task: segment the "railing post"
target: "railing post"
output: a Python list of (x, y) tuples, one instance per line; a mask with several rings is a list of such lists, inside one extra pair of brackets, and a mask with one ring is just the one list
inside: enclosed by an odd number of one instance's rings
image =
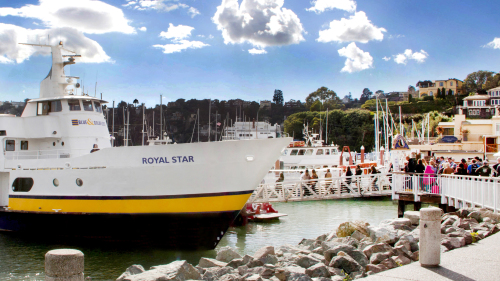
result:
[(422, 208), (420, 211), (420, 222), (419, 226), (420, 230), (420, 241), (419, 258), (421, 266), (426, 267), (437, 267), (440, 263), (441, 229), (440, 231), (441, 223), (441, 209), (433, 207), (429, 208)]
[(59, 249), (57, 250), (52, 250), (46, 253), (45, 258), (45, 281), (84, 281), (84, 255), (81, 251), (77, 250), (69, 249)]

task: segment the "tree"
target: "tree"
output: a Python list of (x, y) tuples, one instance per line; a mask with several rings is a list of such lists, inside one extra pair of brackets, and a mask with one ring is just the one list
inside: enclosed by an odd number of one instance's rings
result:
[(412, 94), (409, 94), (408, 98), (408, 102), (411, 103), (413, 102), (413, 99)]
[(322, 107), (321, 109), (322, 106), (321, 101), (317, 100), (311, 105), (310, 110), (311, 111), (321, 111)]
[(449, 88), (448, 93), (449, 96), (453, 96), (453, 91), (454, 90), (450, 89)]
[(310, 108), (316, 101), (320, 101), (323, 105), (323, 110), (327, 108), (331, 109), (342, 108), (343, 106), (340, 100), (340, 99), (335, 92), (323, 86), (323, 87), (317, 89), (316, 91), (309, 94), (306, 99), (306, 107)]
[(442, 98), (441, 91), (442, 90), (438, 88), (437, 90), (437, 94), (435, 95), (439, 98)]
[(134, 99), (133, 103), (135, 106), (136, 108), (139, 103), (138, 99)]
[(366, 87), (363, 91), (362, 96), (361, 94), (360, 101), (361, 103), (365, 103), (366, 101), (370, 99), (370, 98), (373, 93), (367, 88)]
[(464, 94), (475, 93), (479, 90), (483, 89), (483, 84), (484, 86), (487, 81), (489, 77), (491, 81), (494, 72), (481, 70), (468, 74), (462, 85)]
[(443, 87), (441, 90), (441, 94), (443, 99), (447, 98), (446, 97), (446, 89)]
[(493, 76), (488, 77), (486, 82), (483, 87), (486, 91), (487, 90), (500, 86), (500, 73), (497, 73)]
[(274, 92), (273, 98), (273, 102), (277, 105), (281, 105), (282, 106), (284, 101), (283, 94), (281, 90), (277, 89)]
[(379, 90), (374, 93), (378, 96), (379, 96), (379, 97), (384, 95), (384, 91), (380, 90)]

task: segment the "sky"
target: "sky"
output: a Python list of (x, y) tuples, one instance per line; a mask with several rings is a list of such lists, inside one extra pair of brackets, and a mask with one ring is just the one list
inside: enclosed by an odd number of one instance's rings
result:
[(351, 93), (353, 98), (359, 98), (364, 88), (386, 92), (404, 91), (421, 80), (436, 80), (452, 78), (464, 80), (469, 73), (480, 70), (499, 72), (500, 52), (500, 0), (419, 1), (401, 0), (168, 0), (125, 0), (79, 1), (61, 0), (17, 1), (0, 0), (0, 101), (21, 101), (39, 96), (39, 84), (51, 68), (50, 49), (19, 45), (18, 43), (56, 44), (62, 40), (65, 47), (82, 55), (76, 65), (66, 66), (66, 75), (80, 76), (80, 81), (89, 95), (102, 94), (104, 100), (133, 103), (134, 98), (150, 107), (159, 104), (161, 94), (164, 104), (179, 99), (240, 99), (254, 101), (271, 100), (275, 89), (282, 90), (285, 101), (292, 99), (304, 101), (307, 95), (323, 86), (335, 91), (340, 98)]

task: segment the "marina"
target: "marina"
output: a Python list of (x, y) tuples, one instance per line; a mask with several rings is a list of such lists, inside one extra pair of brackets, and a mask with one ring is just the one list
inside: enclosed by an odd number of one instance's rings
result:
[[(343, 200), (276, 203), (272, 206), (281, 212), (288, 214), (275, 223), (250, 223), (245, 226), (230, 228), (217, 247), (231, 246), (241, 254), (252, 254), (262, 247), (271, 244), (277, 246), (287, 244), (295, 245), (305, 238), (312, 239), (334, 229), (347, 220), (364, 220), (373, 225), (377, 224), (383, 220), (395, 217), (397, 206), (389, 199), (385, 198), (366, 199), (360, 198)], [(216, 251), (181, 251), (161, 249), (147, 243), (138, 247), (105, 245), (80, 244), (74, 241), (63, 243), (56, 241), (47, 241), (43, 239), (28, 239), (0, 232), (0, 249), (2, 249), (2, 261), (0, 265), (0, 280), (40, 280), (44, 275), (44, 266), (43, 257), (48, 250), (59, 248), (72, 248), (80, 250), (85, 253), (85, 276), (90, 276), (94, 280), (115, 280), (129, 266), (133, 264), (140, 264), (147, 268), (155, 265), (166, 264), (172, 261), (185, 259), (192, 264), (197, 264), (202, 256), (215, 258)]]

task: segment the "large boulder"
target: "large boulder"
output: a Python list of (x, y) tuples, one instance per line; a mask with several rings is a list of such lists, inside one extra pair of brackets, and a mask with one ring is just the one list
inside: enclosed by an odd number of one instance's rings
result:
[(389, 244), (393, 244), (397, 241), (396, 231), (392, 226), (388, 225), (385, 225), (381, 226), (368, 226), (368, 230), (369, 234), (373, 241), (385, 242)]
[(406, 211), (404, 214), (404, 218), (405, 218), (409, 219), (412, 225), (419, 225), (420, 217), (420, 212), (418, 211)]
[(141, 273), (129, 276), (123, 279), (125, 281), (142, 281), (146, 280), (151, 281), (171, 281), (182, 281), (190, 279), (198, 280), (202, 278), (198, 270), (184, 260), (180, 261), (175, 261), (166, 265), (154, 266), (149, 270)]
[(398, 265), (399, 266), (410, 264), (412, 260), (409, 258), (403, 255), (397, 255), (399, 256), (395, 256), (391, 257)]
[(142, 265), (133, 265), (129, 267), (128, 267), (124, 273), (116, 280), (119, 281), (125, 280), (126, 277), (133, 275), (139, 274), (145, 271), (145, 270)]
[(335, 256), (331, 261), (329, 265), (331, 267), (339, 268), (343, 270), (348, 274), (353, 273), (351, 272), (356, 272), (364, 270), (364, 267), (362, 266), (352, 258), (348, 255), (344, 255), (346, 256)]
[(274, 247), (272, 246), (266, 246), (261, 248), (252, 256), (256, 259), (260, 260), (264, 258), (269, 255), (275, 255)]
[(227, 247), (223, 247), (218, 250), (217, 253), (216, 259), (220, 261), (228, 263), (229, 262), (234, 259), (240, 259), (241, 257), (242, 256), (230, 247), (228, 245)]
[(310, 256), (308, 255), (299, 255), (299, 257), (296, 261), (296, 264), (304, 268), (308, 268), (316, 264), (321, 263), (321, 260)]
[(283, 256), (286, 253), (296, 254), (299, 253), (308, 254), (310, 251), (299, 248), (288, 244), (286, 244), (281, 246), (280, 246), (275, 249), (275, 255), (279, 257)]
[(307, 281), (312, 280), (306, 273), (306, 269), (305, 269), (301, 267), (294, 267), (288, 266), (290, 267), (285, 267), (277, 269), (276, 268), (275, 275), (279, 280), (283, 281), (296, 280)]
[(313, 278), (316, 277), (330, 277), (331, 275), (326, 265), (321, 263), (318, 263), (306, 269), (305, 273), (309, 276)]
[(448, 250), (453, 250), (451, 249), (459, 248), (465, 246), (465, 238), (461, 237), (446, 237), (441, 240), (441, 245), (445, 246)]
[(366, 237), (366, 235), (357, 230), (355, 231), (351, 234), (351, 237), (357, 240), (358, 241), (360, 241)]
[(325, 252), (324, 255), (326, 262), (330, 262), (334, 256), (335, 256), (341, 251), (346, 253), (358, 263), (363, 267), (365, 267), (369, 262), (369, 261), (366, 255), (361, 251), (360, 251), (353, 247), (348, 245), (340, 245), (338, 246), (333, 248)]
[(384, 253), (392, 253), (389, 255), (392, 255), (393, 249), (391, 246), (386, 243), (379, 243), (377, 244), (371, 245), (365, 248), (363, 251), (367, 258), (370, 258), (372, 254), (381, 252)]
[(227, 266), (227, 263), (215, 259), (202, 257), (199, 262), (198, 266), (203, 268), (216, 267), (223, 267)]
[(239, 258), (240, 259), (234, 259), (229, 262), (228, 262), (227, 266), (229, 266), (233, 268), (238, 268), (240, 266), (244, 265), (243, 259)]
[(390, 254), (388, 253), (378, 252), (380, 253), (375, 253), (371, 255), (370, 259), (370, 263), (375, 265), (380, 263), (390, 257)]
[(235, 274), (238, 272), (237, 271), (230, 267), (209, 267), (211, 268), (207, 268), (202, 277), (203, 280), (208, 281), (214, 281), (219, 280), (221, 276), (228, 274)]

